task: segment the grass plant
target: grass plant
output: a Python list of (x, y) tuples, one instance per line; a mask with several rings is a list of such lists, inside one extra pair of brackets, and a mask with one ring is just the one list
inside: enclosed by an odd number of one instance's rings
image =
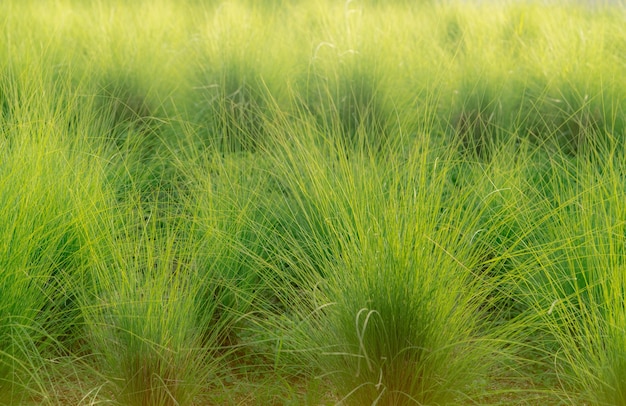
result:
[(367, 0), (175, 2), (167, 0), (133, 2), (65, 0), (50, 2), (8, 0), (0, 8), (0, 404), (101, 404), (142, 405), (243, 404), (532, 404), (624, 404), (625, 394), (623, 175), (626, 35), (624, 4), (604, 5), (582, 2), (386, 2)]
[[(74, 127), (68, 132), (68, 122), (73, 116), (50, 106), (49, 101), (35, 94), (26, 93), (21, 100), (29, 102), (30, 108), (15, 108), (3, 123), (1, 136), (2, 144), (2, 230), (4, 243), (2, 253), (2, 317), (2, 393), (0, 403), (7, 404), (23, 403), (33, 396), (37, 396), (42, 404), (49, 402), (54, 391), (50, 370), (54, 365), (53, 360), (65, 355), (79, 335), (75, 330), (79, 322), (79, 311), (75, 294), (66, 283), (79, 273), (82, 264), (80, 253), (82, 244), (79, 211), (89, 202), (85, 195), (97, 196), (98, 165), (86, 160), (83, 154), (91, 146), (84, 140), (71, 138), (79, 128)], [(77, 100), (64, 93), (62, 87), (55, 96), (62, 105), (74, 107)]]
[[(428, 138), (417, 139), (411, 150), (391, 149), (385, 151), (387, 157), (394, 156), (388, 165), (367, 150), (357, 149), (347, 153), (339, 140), (326, 139), (313, 131), (308, 137), (301, 137), (276, 157), (276, 166), (285, 182), (291, 206), (301, 212), (294, 234), (286, 235), (293, 256), (306, 252), (297, 247), (305, 243), (313, 257), (301, 262), (304, 269), (311, 265), (320, 272), (321, 279), (310, 281), (316, 285), (306, 313), (300, 313), (306, 333), (293, 336), (297, 344), (306, 336), (319, 372), (333, 383), (342, 404), (447, 404), (471, 399), (471, 382), (485, 378), (489, 370), (497, 366), (499, 349), (491, 330), (483, 325), (484, 315), (480, 308), (486, 300), (489, 285), (475, 273), (481, 261), (471, 246), (471, 236), (478, 231), (478, 221), (485, 206), (474, 205), (473, 210), (463, 206), (472, 196), (448, 198), (449, 171), (454, 162), (446, 152), (432, 147)], [(321, 156), (332, 156), (332, 165), (326, 165), (329, 161)], [(300, 235), (300, 226), (306, 230), (306, 237)], [(327, 142), (316, 145), (318, 136)]]
[(614, 161), (615, 150), (597, 149), (608, 159), (603, 163), (591, 163), (587, 157), (573, 161), (557, 159), (552, 161), (555, 175), (550, 180), (552, 190), (558, 190), (558, 202), (547, 203), (551, 208), (543, 207), (543, 211), (550, 213), (538, 229), (528, 237), (539, 250), (529, 250), (528, 262), (520, 266), (519, 280), (541, 328), (547, 333), (537, 342), (547, 353), (555, 368), (554, 372), (568, 395), (570, 403), (587, 402), (591, 404), (620, 404), (624, 402), (621, 375), (623, 352), (623, 329), (620, 321), (623, 311), (620, 299), (615, 297), (622, 289), (620, 252), (623, 244), (617, 236), (623, 222), (615, 199), (620, 199), (619, 163)]
[[(170, 229), (161, 227), (157, 214), (143, 213), (141, 209), (131, 207), (125, 216), (123, 211), (121, 218), (95, 222), (114, 227), (93, 230), (96, 234), (89, 239), (95, 243), (90, 250), (92, 275), (87, 281), (91, 285), (80, 287), (88, 344), (99, 363), (99, 370), (112, 386), (110, 390), (117, 403), (131, 405), (167, 405), (192, 404), (201, 386), (208, 383), (214, 371), (211, 355), (216, 349), (203, 345), (203, 334), (198, 324), (210, 323), (217, 335), (221, 325), (212, 319), (215, 306), (209, 308), (199, 296), (198, 271), (194, 269), (190, 259), (191, 252), (179, 252), (177, 235)], [(211, 284), (211, 280), (203, 279), (206, 284)]]

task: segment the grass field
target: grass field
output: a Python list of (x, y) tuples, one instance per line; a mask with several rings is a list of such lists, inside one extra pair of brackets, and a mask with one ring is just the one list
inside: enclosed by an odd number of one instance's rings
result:
[(0, 4), (0, 405), (593, 405), (626, 405), (626, 6), (606, 3), (329, 0), (136, 1), (8, 0)]

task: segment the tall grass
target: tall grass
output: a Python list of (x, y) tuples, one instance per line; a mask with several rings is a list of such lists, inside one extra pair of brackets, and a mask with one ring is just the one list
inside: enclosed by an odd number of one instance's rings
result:
[[(82, 130), (90, 128), (75, 122), (74, 112), (79, 102), (63, 85), (47, 88), (46, 77), (28, 76), (28, 80), (17, 74), (8, 76), (1, 86), (16, 98), (7, 98), (10, 113), (3, 118), (0, 138), (2, 146), (1, 183), (3, 249), (2, 254), (1, 312), (2, 360), (2, 404), (21, 403), (36, 395), (42, 403), (49, 402), (55, 391), (51, 371), (55, 359), (66, 354), (77, 336), (74, 329), (79, 322), (79, 311), (75, 293), (66, 283), (78, 273), (82, 265), (80, 253), (82, 243), (79, 210), (90, 202), (86, 195), (97, 199), (99, 174), (97, 162), (90, 162), (87, 153), (92, 147), (86, 140), (73, 137)], [(40, 94), (42, 88), (48, 90), (49, 97)]]
[(98, 363), (98, 370), (112, 386), (108, 388), (118, 403), (132, 405), (159, 405), (192, 404), (202, 385), (206, 385), (215, 373), (215, 366), (211, 356), (215, 351), (210, 340), (204, 345), (202, 325), (210, 325), (216, 336), (222, 327), (219, 321), (213, 320), (216, 304), (207, 304), (199, 292), (206, 283), (208, 289), (215, 289), (214, 282), (202, 275), (193, 261), (193, 252), (179, 248), (184, 242), (170, 223), (163, 225), (158, 213), (144, 213), (140, 207), (131, 206), (120, 214), (100, 213), (104, 218), (95, 219), (96, 228), (89, 231), (90, 275), (76, 288), (80, 293), (88, 345)]
[(621, 254), (624, 245), (619, 236), (623, 219), (617, 202), (621, 197), (621, 164), (615, 160), (617, 150), (598, 149), (593, 153), (601, 153), (605, 160), (601, 163), (589, 158), (550, 160), (554, 175), (547, 180), (556, 197), (543, 202), (541, 210), (547, 214), (527, 238), (530, 245), (526, 261), (518, 264), (519, 280), (534, 316), (544, 332), (537, 341), (538, 346), (546, 351), (555, 368), (554, 373), (572, 402), (589, 402), (593, 404), (620, 404), (624, 402), (622, 373), (623, 363), (623, 328), (621, 324), (623, 309), (620, 293), (623, 289)]
[[(427, 137), (418, 138), (411, 149), (389, 148), (383, 161), (373, 152), (357, 148), (347, 153), (340, 140), (326, 137), (305, 126), (297, 140), (285, 141), (275, 149), (275, 165), (282, 179), (294, 223), (284, 234), (291, 256), (310, 255), (297, 263), (294, 272), (319, 273), (319, 278), (301, 278), (297, 286), (311, 291), (303, 309), (296, 313), (305, 331), (292, 336), (297, 348), (307, 347), (319, 373), (333, 383), (342, 404), (441, 404), (458, 402), (472, 397), (472, 382), (485, 377), (501, 360), (495, 338), (505, 339), (486, 326), (482, 307), (489, 293), (490, 282), (477, 273), (483, 261), (472, 247), (472, 236), (479, 231), (479, 220), (486, 207), (473, 192), (451, 191), (450, 174), (454, 161), (445, 149), (435, 148)], [(297, 304), (304, 298), (292, 299), (288, 290), (286, 299)]]
[(162, 405), (228, 403), (450, 404), (523, 402), (534, 395), (549, 403), (624, 404), (623, 269), (623, 150), (625, 97), (623, 8), (538, 3), (323, 1), (136, 2), (63, 0), (52, 3), (7, 1), (0, 4), (0, 308), (0, 404), (93, 404)]
[(71, 200), (62, 184), (56, 183), (53, 176), (44, 174), (48, 167), (61, 169), (65, 162), (42, 152), (41, 147), (33, 147), (22, 141), (17, 141), (10, 152), (4, 150), (2, 163), (2, 230), (3, 240), (2, 261), (1, 306), (2, 368), (1, 401), (5, 404), (20, 401), (20, 392), (45, 390), (40, 387), (46, 379), (35, 372), (41, 370), (39, 349), (34, 343), (47, 337), (43, 326), (56, 312), (46, 308), (56, 295), (50, 284), (71, 265), (73, 242), (76, 238), (74, 222), (70, 214)]

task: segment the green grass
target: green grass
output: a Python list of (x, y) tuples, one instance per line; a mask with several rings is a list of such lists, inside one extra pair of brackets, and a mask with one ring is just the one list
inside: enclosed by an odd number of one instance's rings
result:
[(532, 2), (284, 1), (176, 2), (169, 0), (131, 2), (62, 0), (50, 4), (29, 0), (0, 3), (0, 391), (0, 404), (263, 405), (626, 404), (626, 316), (624, 308), (624, 151), (626, 92), (624, 6)]

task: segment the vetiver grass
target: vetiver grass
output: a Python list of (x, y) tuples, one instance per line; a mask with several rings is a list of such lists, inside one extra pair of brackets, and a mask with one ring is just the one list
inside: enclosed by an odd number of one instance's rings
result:
[[(42, 147), (54, 147), (56, 143), (43, 142), (39, 145), (32, 145), (24, 134), (12, 134), (16, 139), (10, 149), (5, 144), (2, 162), (2, 212), (3, 236), (1, 294), (2, 355), (1, 368), (1, 401), (6, 404), (22, 401), (31, 391), (44, 394), (46, 377), (39, 374), (45, 366), (37, 342), (44, 341), (47, 335), (43, 328), (45, 323), (55, 315), (54, 309), (64, 297), (56, 296), (54, 290), (55, 281), (71, 264), (72, 240), (76, 238), (74, 222), (70, 213), (71, 199), (62, 183), (57, 183), (48, 168), (60, 169), (65, 165), (64, 158), (58, 159), (45, 152)], [(9, 134), (4, 134), (3, 142), (8, 144)]]
[(75, 293), (67, 283), (79, 273), (82, 265), (81, 256), (80, 209), (98, 197), (99, 168), (97, 162), (90, 162), (89, 155), (92, 145), (75, 135), (91, 127), (76, 122), (73, 114), (80, 100), (62, 83), (52, 87), (46, 71), (15, 71), (16, 66), (7, 66), (2, 83), (3, 95), (13, 95), (4, 99), (8, 108), (3, 116), (0, 137), (2, 148), (2, 231), (3, 235), (2, 268), (2, 391), (1, 404), (22, 404), (34, 397), (42, 404), (52, 402), (55, 396), (55, 368), (66, 364), (61, 359), (67, 355), (78, 335), (75, 329), (79, 323), (80, 313)]
[[(553, 365), (556, 378), (564, 390), (567, 400), (572, 403), (587, 402), (591, 404), (623, 404), (623, 373), (623, 307), (620, 293), (623, 289), (621, 255), (623, 244), (618, 235), (623, 221), (617, 201), (621, 197), (620, 162), (615, 160), (618, 149), (597, 148), (588, 156), (575, 159), (561, 157), (550, 160), (551, 175), (547, 180), (554, 195), (546, 196), (541, 208), (546, 215), (524, 238), (529, 246), (524, 262), (518, 262), (516, 271), (525, 300), (532, 310), (532, 316), (542, 333), (537, 335), (536, 346), (549, 354), (546, 362)], [(605, 161), (597, 162), (599, 152)]]
[[(286, 139), (274, 148), (275, 165), (284, 188), (293, 226), (281, 234), (287, 242), (285, 256), (307, 255), (293, 264), (292, 289), (302, 289), (306, 294), (286, 292), (287, 302), (303, 303), (300, 311), (288, 310), (302, 330), (286, 334), (293, 340), (285, 345), (296, 354), (306, 348), (319, 373), (336, 389), (339, 402), (349, 404), (441, 404), (471, 401), (475, 383), (486, 379), (507, 357), (500, 346), (508, 339), (506, 329), (494, 330), (486, 324), (482, 307), (491, 291), (491, 281), (479, 272), (482, 266), (490, 267), (472, 246), (473, 238), (479, 231), (480, 219), (489, 207), (481, 203), (494, 191), (484, 191), (484, 196), (451, 189), (450, 174), (455, 154), (432, 144), (427, 137), (418, 138), (409, 150), (390, 145), (383, 152), (346, 147), (340, 139), (329, 139), (308, 120), (300, 127), (295, 124), (292, 131), (302, 135), (296, 139)], [(298, 271), (305, 276), (298, 280)]]
[(0, 404), (27, 404), (411, 404), (623, 403), (622, 190), (625, 84), (623, 80), (624, 8), (584, 4), (331, 1), (136, 2), (63, 0), (50, 4), (34, 1), (8, 1), (0, 4), (0, 206), (0, 290)]
[[(112, 386), (108, 388), (117, 403), (132, 405), (165, 405), (194, 404), (194, 397), (215, 375), (216, 338), (225, 324), (216, 314), (220, 295), (207, 299), (204, 294), (217, 290), (217, 282), (202, 272), (202, 263), (196, 262), (192, 244), (186, 242), (171, 225), (179, 223), (174, 220), (165, 224), (158, 213), (145, 212), (139, 207), (129, 206), (127, 211), (120, 207), (120, 214), (101, 213), (105, 218), (96, 219), (96, 227), (88, 237), (91, 242), (89, 269), (91, 273), (86, 286), (77, 286), (83, 294), (82, 302), (88, 345), (98, 363), (96, 368)], [(208, 333), (200, 326), (206, 326)]]

